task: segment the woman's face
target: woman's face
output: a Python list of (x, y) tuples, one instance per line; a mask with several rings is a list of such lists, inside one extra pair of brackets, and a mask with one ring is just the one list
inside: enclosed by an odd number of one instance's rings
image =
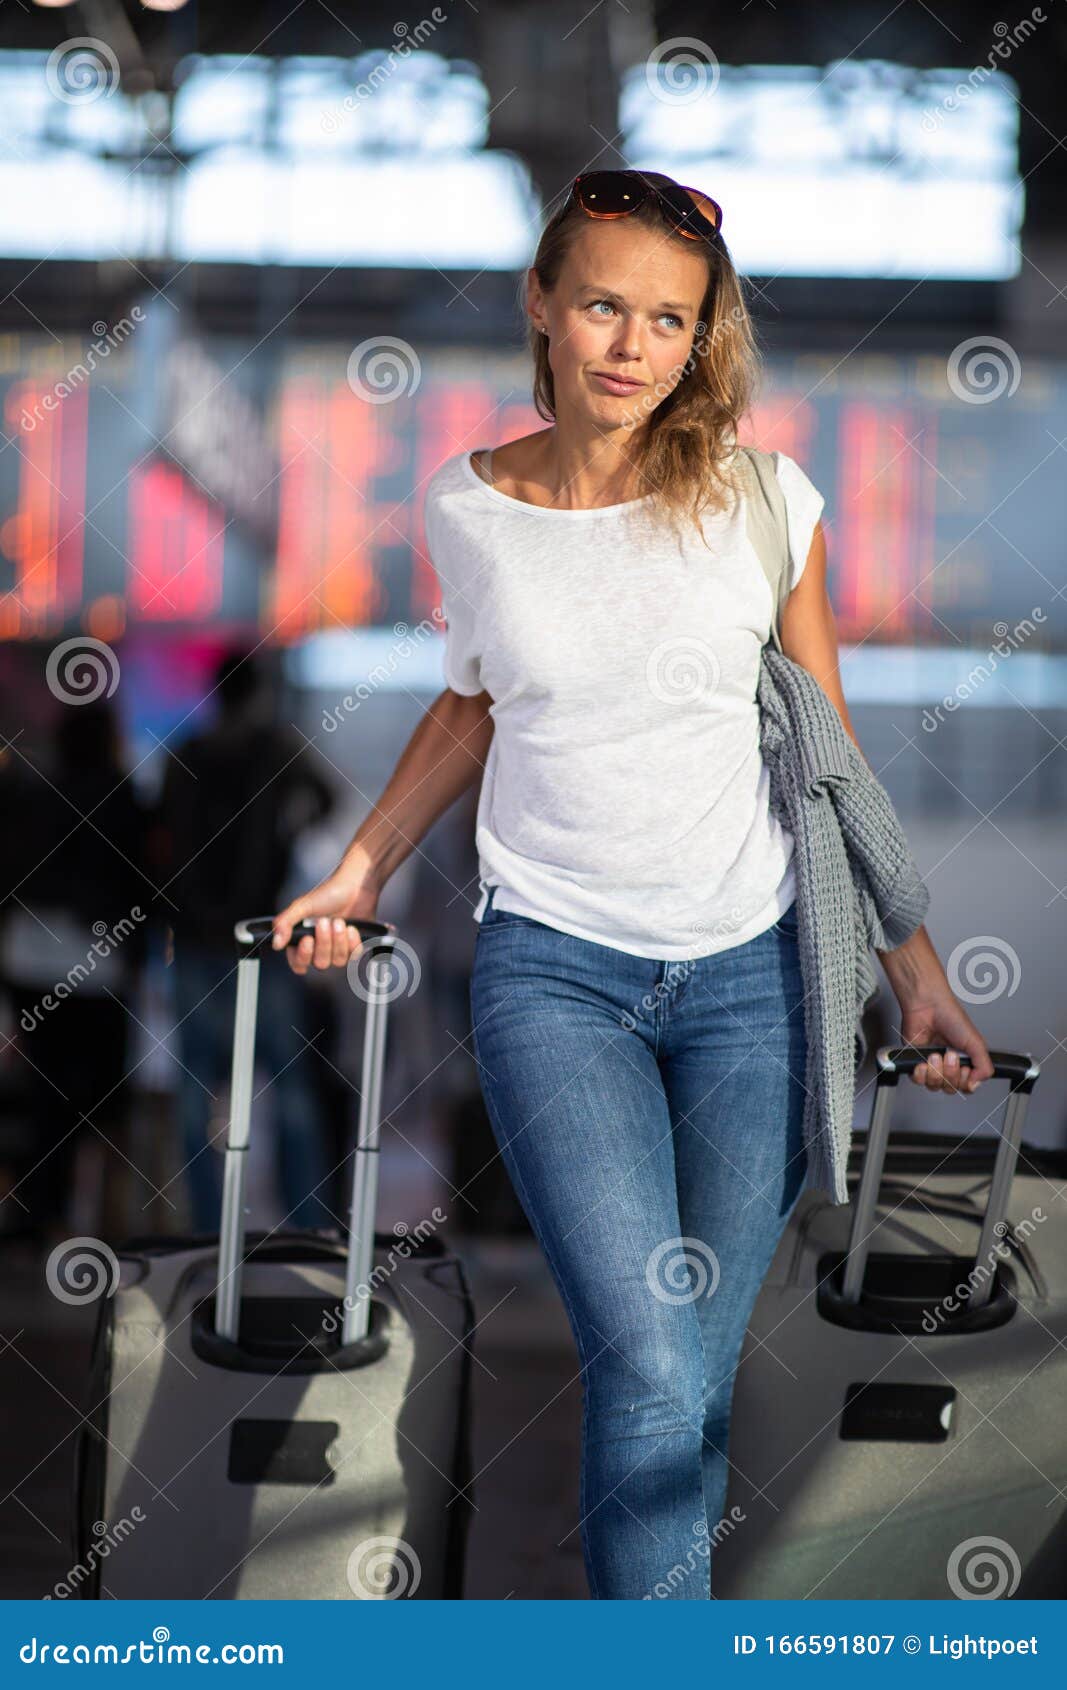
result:
[[(698, 243), (685, 243), (625, 218), (614, 221), (590, 221), (571, 243), (555, 290), (546, 295), (530, 270), (527, 309), (536, 326), (549, 332), (548, 358), (553, 374), (557, 418), (568, 407), (604, 428), (631, 427), (647, 418), (683, 377), (709, 278), (709, 260)], [(614, 385), (604, 377), (628, 378), (634, 385)]]

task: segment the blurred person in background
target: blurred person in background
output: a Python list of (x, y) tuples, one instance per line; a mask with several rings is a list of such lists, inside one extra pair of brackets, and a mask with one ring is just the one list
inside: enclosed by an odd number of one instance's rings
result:
[[(218, 1231), (221, 1200), (221, 1160), (211, 1137), (212, 1121), (230, 1078), (236, 974), (235, 921), (275, 910), (298, 836), (333, 808), (333, 792), (312, 765), (302, 739), (276, 722), (272, 691), (256, 657), (238, 650), (224, 658), (213, 681), (219, 716), (214, 726), (192, 736), (169, 757), (157, 817), (162, 882), (178, 911), (169, 911), (174, 937), (173, 974), (181, 1132), (193, 1227), (198, 1232)], [(320, 1094), (307, 1065), (316, 1058), (305, 1047), (306, 999), (285, 967), (268, 963), (260, 970), (256, 1054), (266, 1073), (275, 1129), (278, 1183), (288, 1226), (305, 1227), (334, 1224), (330, 1203), (331, 1170)], [(225, 1120), (216, 1127), (219, 1151), (224, 1145)]]
[(57, 724), (53, 758), (38, 769), (23, 757), (10, 755), (0, 774), (0, 795), (6, 825), (0, 833), (0, 970), (12, 998), (30, 1131), (30, 1163), (7, 1200), (6, 1228), (48, 1247), (69, 1235), (72, 1184), (80, 1141), (92, 1136), (105, 1148), (103, 1198), (94, 1223), (103, 1233), (126, 1225), (116, 1212), (126, 1166), (122, 1146), (127, 1125), (130, 1006), (144, 958), (155, 893), (145, 877), (147, 818), (124, 769), (117, 720), (109, 701), (66, 705)]

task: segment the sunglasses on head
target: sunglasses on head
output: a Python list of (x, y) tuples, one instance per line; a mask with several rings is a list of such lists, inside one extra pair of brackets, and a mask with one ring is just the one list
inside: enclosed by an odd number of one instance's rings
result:
[(569, 203), (577, 204), (584, 213), (593, 218), (610, 219), (626, 216), (653, 197), (674, 231), (693, 240), (711, 240), (721, 232), (723, 213), (718, 203), (698, 190), (669, 182), (659, 183), (634, 170), (607, 170), (580, 174), (574, 178)]

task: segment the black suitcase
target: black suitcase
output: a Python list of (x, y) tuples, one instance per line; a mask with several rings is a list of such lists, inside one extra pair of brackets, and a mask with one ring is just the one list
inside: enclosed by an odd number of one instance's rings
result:
[(348, 1242), (331, 1230), (245, 1234), (244, 1192), (250, 1124), (259, 966), (285, 966), (270, 950), (270, 919), (237, 923), (239, 954), (231, 1099), (220, 1237), (132, 1239), (120, 1247), (118, 1287), (102, 1303), (94, 1343), (88, 1415), (76, 1443), (73, 1595), (107, 1598), (460, 1598), (472, 1485), (469, 1412), (474, 1311), (465, 1272), (432, 1220), (393, 1236), (375, 1233), (380, 1100), (393, 926), (357, 921), (370, 978)]

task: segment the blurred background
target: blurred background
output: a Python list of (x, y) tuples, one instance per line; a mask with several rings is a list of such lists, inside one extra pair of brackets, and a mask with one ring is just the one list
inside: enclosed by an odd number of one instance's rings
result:
[[(216, 1221), (233, 1007), (232, 919), (269, 912), (331, 868), (442, 681), (437, 587), (422, 535), (423, 489), (444, 458), (538, 429), (515, 296), (543, 220), (580, 169), (626, 165), (663, 170), (719, 199), (766, 357), (748, 439), (796, 457), (822, 492), (845, 691), (865, 752), (893, 796), (933, 896), (928, 927), (954, 985), (992, 1045), (1030, 1050), (1043, 1068), (1026, 1127), (1033, 1146), (1065, 1144), (1067, 589), (1063, 488), (1067, 469), (1067, 155), (1060, 134), (1067, 23), (1055, 5), (1007, 15), (990, 4), (582, 4), (497, 0), (403, 17), (389, 7), (235, 0), (14, 0), (0, 14), (0, 1277), (3, 1293), (0, 1596), (41, 1596), (68, 1565), (70, 1444), (95, 1309), (49, 1293), (44, 1266), (65, 1240), (211, 1230)], [(472, 1276), (480, 1318), (471, 1596), (584, 1596), (577, 1522), (578, 1365), (553, 1287), (494, 1150), (471, 1053), (468, 996), (477, 888), (473, 792), (439, 823), (389, 884), (380, 906), (420, 959), (418, 988), (394, 1005), (385, 1082), (380, 1228), (412, 1227), (438, 1203)], [(363, 1008), (342, 974), (292, 990), (287, 970), (266, 970), (253, 1128), (252, 1224), (327, 1225), (346, 1214)], [(962, 1131), (964, 1106), (899, 1088), (900, 1128)], [(895, 1002), (886, 983), (869, 1019), (871, 1049), (895, 1037)], [(869, 1114), (869, 1069), (857, 1089), (857, 1125)]]

